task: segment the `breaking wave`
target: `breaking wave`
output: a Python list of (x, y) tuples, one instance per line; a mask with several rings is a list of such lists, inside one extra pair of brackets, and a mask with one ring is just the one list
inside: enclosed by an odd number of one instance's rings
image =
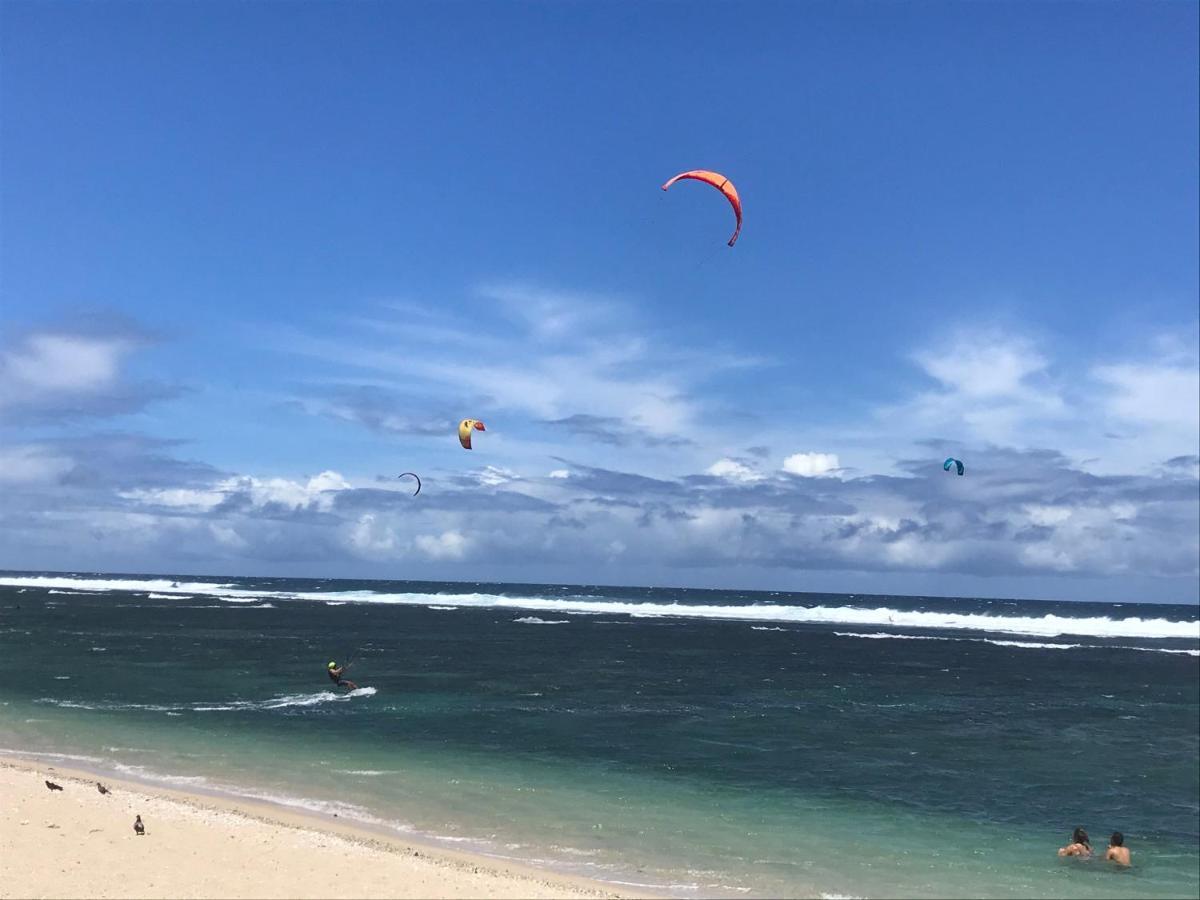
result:
[(808, 606), (767, 603), (731, 605), (666, 603), (615, 600), (593, 597), (560, 597), (512, 596), (490, 593), (420, 593), (360, 591), (322, 592), (256, 590), (239, 588), (231, 583), (173, 582), (162, 579), (130, 579), (0, 575), (0, 586), (101, 591), (139, 591), (212, 596), (231, 603), (260, 603), (264, 601), (319, 601), (325, 603), (363, 603), (508, 609), (561, 615), (598, 613), (646, 618), (682, 618), (821, 625), (882, 626), (909, 629), (975, 631), (1052, 638), (1066, 635), (1099, 638), (1180, 639), (1200, 641), (1200, 621), (1160, 618), (1048, 615), (1040, 616), (906, 610), (887, 607)]
[(1081, 649), (1114, 649), (1189, 655), (1200, 658), (1200, 650), (1186, 649), (1176, 649), (1105, 644), (1053, 643), (1002, 640), (981, 638), (968, 638), (882, 633), (868, 633), (834, 632), (835, 636), (870, 639), (922, 640), (984, 643), (996, 646), (1013, 647), (1028, 649), (1051, 649), (1058, 650)]

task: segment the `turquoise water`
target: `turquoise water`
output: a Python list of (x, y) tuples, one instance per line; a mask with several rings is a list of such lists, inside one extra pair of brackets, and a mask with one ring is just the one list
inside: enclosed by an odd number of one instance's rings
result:
[[(1200, 629), (1195, 608), (558, 587), (180, 579), (125, 581), (88, 575), (50, 582), (0, 575), (0, 748), (83, 757), (61, 760), (193, 788), (239, 792), (360, 819), (446, 843), (684, 896), (1196, 896), (1200, 891)], [(1121, 873), (1098, 861), (1059, 860), (1054, 852), (1077, 823), (1087, 827), (1099, 848), (1113, 829), (1125, 831), (1136, 865)], [(326, 690), (325, 661), (354, 657), (350, 676), (371, 689), (349, 698)]]

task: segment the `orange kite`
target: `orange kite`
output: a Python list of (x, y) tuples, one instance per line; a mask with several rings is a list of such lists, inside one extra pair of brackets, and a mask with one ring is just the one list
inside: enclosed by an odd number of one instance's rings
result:
[(735, 213), (737, 222), (735, 230), (728, 242), (730, 248), (734, 245), (739, 235), (742, 224), (742, 211), (740, 198), (736, 189), (730, 180), (719, 173), (705, 170), (694, 170), (677, 174), (662, 186), (662, 190), (666, 191), (679, 180), (689, 179), (703, 182), (716, 188), (722, 192), (731, 204)]

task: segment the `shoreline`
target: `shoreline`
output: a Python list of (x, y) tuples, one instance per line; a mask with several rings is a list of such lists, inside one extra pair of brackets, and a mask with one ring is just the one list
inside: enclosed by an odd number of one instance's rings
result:
[[(643, 888), (603, 882), (475, 852), (454, 849), (329, 814), (220, 793), (185, 790), (78, 765), (60, 766), (28, 757), (0, 755), (0, 805), (10, 826), (0, 830), (0, 897), (112, 897), (131, 896), (252, 898), (257, 897), (527, 897), (656, 898), (665, 896)], [(131, 827), (134, 814), (142, 815), (147, 827), (146, 843), (137, 843)], [(291, 857), (296, 865), (281, 873), (279, 861)], [(103, 797), (95, 786), (99, 779), (113, 792)], [(64, 786), (61, 792), (47, 790), (44, 779)], [(66, 843), (47, 838), (47, 830), (73, 841)], [(124, 884), (114, 884), (113, 870), (124, 872)], [(6, 865), (5, 860), (24, 860), (22, 867)], [(153, 857), (141, 852), (153, 847)]]

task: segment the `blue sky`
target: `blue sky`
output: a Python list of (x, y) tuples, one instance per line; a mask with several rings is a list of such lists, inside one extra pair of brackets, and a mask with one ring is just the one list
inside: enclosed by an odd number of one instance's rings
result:
[[(36, 3), (4, 3), (0, 71), (0, 479), (6, 492), (0, 562), (5, 567), (603, 582), (1197, 602), (1200, 557), (1198, 316), (1200, 222), (1199, 13), (1195, 4), (730, 4)], [(724, 247), (733, 219), (720, 194), (694, 183), (658, 190), (673, 173), (698, 166), (727, 173), (743, 196), (746, 224), (735, 249)], [(466, 415), (488, 423), (471, 454), (457, 448), (453, 425)], [(414, 503), (386, 476), (419, 470), (427, 487)], [(947, 454), (967, 461), (963, 480), (940, 471)]]

